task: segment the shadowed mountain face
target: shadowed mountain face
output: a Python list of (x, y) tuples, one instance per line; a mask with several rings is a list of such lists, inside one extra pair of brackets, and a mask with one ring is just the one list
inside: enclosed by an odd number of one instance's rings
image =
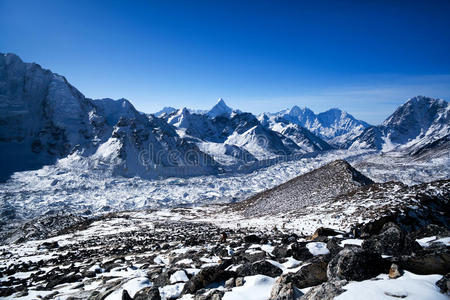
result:
[(441, 99), (435, 99), (422, 96), (418, 96), (408, 100), (405, 104), (401, 105), (395, 112), (380, 125), (375, 127), (371, 127), (366, 130), (349, 144), (349, 149), (370, 148), (386, 151), (395, 150), (403, 150), (412, 152), (429, 144), (450, 134), (450, 106), (448, 102)]
[(323, 203), (332, 199), (339, 195), (344, 194), (366, 185), (372, 184), (374, 182), (360, 173), (344, 160), (337, 160), (311, 172), (297, 177), (285, 183), (256, 195), (240, 203), (232, 205), (232, 208), (241, 211), (248, 216), (253, 216), (282, 213), (289, 211), (300, 210), (305, 207), (312, 206)]
[[(25, 63), (15, 54), (0, 54), (0, 166), (0, 181), (7, 179), (13, 172), (40, 168), (44, 165), (55, 163), (57, 159), (67, 157), (72, 154), (87, 160), (86, 165), (96, 168), (102, 166), (113, 174), (124, 176), (137, 176), (153, 178), (160, 176), (185, 176), (216, 173), (212, 158), (200, 151), (196, 145), (179, 137), (174, 130), (168, 130), (167, 125), (152, 121), (146, 116), (138, 112), (129, 101), (122, 99), (116, 101), (111, 99), (93, 100), (86, 98), (63, 77), (32, 63)], [(169, 157), (170, 152), (177, 154)]]

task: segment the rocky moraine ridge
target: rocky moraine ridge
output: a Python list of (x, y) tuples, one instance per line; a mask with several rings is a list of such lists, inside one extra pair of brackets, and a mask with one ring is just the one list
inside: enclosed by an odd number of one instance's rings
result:
[[(396, 183), (374, 183), (343, 161), (337, 161), (248, 200), (247, 206), (242, 203), (195, 208), (180, 208), (112, 213), (95, 217), (55, 216), (38, 219), (28, 223), (15, 232), (1, 236), (5, 245), (0, 247), (0, 296), (6, 299), (263, 299), (360, 299), (361, 293), (367, 294), (367, 299), (449, 299), (450, 243), (449, 216), (450, 180), (444, 180), (410, 187)], [(309, 201), (294, 206), (295, 199), (303, 201), (300, 187), (319, 178), (325, 183), (330, 181), (329, 176), (334, 177), (333, 186), (338, 186), (340, 180), (342, 189), (326, 190), (324, 201)], [(286, 199), (286, 212), (271, 215), (266, 204), (276, 200), (282, 206), (281, 198)], [(316, 226), (311, 232), (305, 227), (308, 222)], [(45, 230), (45, 224), (52, 224), (53, 230)], [(250, 222), (253, 215), (259, 223)]]

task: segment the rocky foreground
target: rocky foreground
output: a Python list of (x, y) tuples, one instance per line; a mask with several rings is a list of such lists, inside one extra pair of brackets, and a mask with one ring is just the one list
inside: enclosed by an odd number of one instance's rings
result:
[(212, 223), (199, 220), (185, 208), (184, 215), (171, 211), (123, 212), (90, 219), (81, 219), (50, 238), (35, 235), (0, 248), (0, 296), (6, 299), (281, 299), (361, 299), (362, 292), (365, 299), (449, 299), (450, 233), (446, 225), (405, 224), (401, 221), (385, 218), (363, 224), (355, 224), (350, 232), (344, 232), (322, 227), (309, 236), (281, 227), (253, 228), (236, 226), (225, 229)]

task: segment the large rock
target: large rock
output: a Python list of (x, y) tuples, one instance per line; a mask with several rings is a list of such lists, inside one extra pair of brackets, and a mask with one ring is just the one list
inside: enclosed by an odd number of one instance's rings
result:
[(439, 274), (443, 275), (447, 274), (449, 269), (450, 263), (450, 250), (445, 245), (441, 244), (417, 252), (413, 255), (407, 256), (402, 256), (394, 260), (401, 268), (417, 274), (427, 275), (428, 274)]
[(285, 282), (284, 278), (280, 277), (276, 282), (272, 288), (270, 300), (295, 300), (300, 299), (300, 298), (303, 294), (299, 289), (294, 286), (292, 282)]
[(333, 281), (324, 283), (317, 287), (315, 287), (308, 291), (301, 299), (304, 300), (332, 300), (337, 296), (344, 292), (343, 286), (347, 285), (347, 281), (343, 280), (344, 281)]
[(317, 285), (327, 281), (327, 266), (328, 262), (326, 257), (318, 257), (310, 261), (310, 263), (302, 267), (301, 269), (294, 273), (288, 273), (281, 276), (279, 280), (279, 284), (288, 285), (286, 284), (291, 283), (296, 287), (300, 289)]
[(159, 289), (156, 287), (147, 287), (138, 291), (134, 296), (133, 300), (161, 300)]
[(184, 286), (182, 294), (187, 294), (185, 293), (193, 294), (199, 290), (207, 286), (212, 283), (217, 282), (225, 281), (232, 277), (236, 277), (236, 273), (231, 271), (223, 270), (227, 267), (221, 265), (215, 266), (207, 267), (203, 269), (189, 280)]
[(428, 224), (428, 225), (421, 228), (416, 231), (412, 232), (408, 234), (408, 237), (413, 240), (420, 239), (427, 237), (430, 237), (435, 236), (438, 238), (442, 238), (449, 237), (450, 235), (450, 230), (446, 227), (433, 224)]
[(420, 249), (420, 245), (409, 237), (407, 235), (399, 226), (391, 222), (384, 224), (380, 234), (372, 236), (366, 240), (362, 244), (362, 248), (374, 252), (387, 255), (397, 256), (401, 254), (410, 254)]
[(266, 275), (264, 276), (276, 277), (281, 275), (283, 271), (278, 267), (271, 263), (265, 260), (261, 260), (263, 261), (259, 261), (252, 263), (248, 263), (244, 264), (238, 268), (236, 270), (237, 275), (243, 277), (247, 276), (251, 276), (259, 274)]
[(291, 249), (293, 258), (298, 259), (296, 260), (304, 261), (309, 259), (313, 257), (313, 256), (309, 250), (306, 246), (307, 243), (301, 242), (296, 242), (291, 245)]
[(384, 273), (388, 272), (390, 264), (386, 265), (386, 262), (382, 259), (380, 254), (367, 251), (358, 247), (354, 247), (350, 248), (345, 248), (341, 251), (332, 259), (328, 265), (327, 274), (329, 280), (351, 280), (360, 281), (372, 278), (383, 272)]
[(262, 238), (256, 235), (252, 234), (248, 235), (246, 235), (243, 239), (245, 243), (258, 244), (261, 242)]

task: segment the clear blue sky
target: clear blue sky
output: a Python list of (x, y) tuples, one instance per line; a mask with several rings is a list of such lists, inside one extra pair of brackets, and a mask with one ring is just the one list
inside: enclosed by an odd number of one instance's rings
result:
[(393, 111), (397, 105), (418, 94), (450, 99), (450, 1), (193, 1), (46, 1), (0, 0), (0, 52), (14, 52), (28, 62), (32, 61), (63, 75), (89, 98), (128, 98), (140, 111), (153, 112), (165, 106), (201, 108), (211, 107), (220, 96), (231, 106), (250, 112), (275, 111), (294, 105), (307, 106), (318, 112), (334, 107), (339, 107), (371, 123), (379, 123)]

